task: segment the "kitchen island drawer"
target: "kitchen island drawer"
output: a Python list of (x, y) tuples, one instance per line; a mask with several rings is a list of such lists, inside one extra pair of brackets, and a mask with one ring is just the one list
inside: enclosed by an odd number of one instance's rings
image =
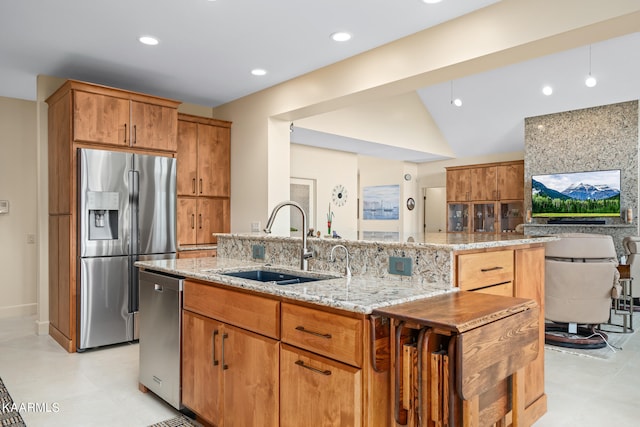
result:
[(183, 304), (185, 309), (227, 323), (276, 339), (280, 337), (279, 323), (280, 313), (280, 302), (276, 300), (242, 292), (230, 290), (207, 284), (187, 280), (184, 284)]
[(287, 303), (282, 303), (282, 341), (352, 365), (360, 367), (362, 363), (363, 320)]
[(514, 277), (514, 250), (501, 250), (503, 251), (484, 252), (468, 254), (462, 254), (457, 256), (457, 263), (458, 285), (461, 290), (471, 290), (497, 284), (513, 281)]

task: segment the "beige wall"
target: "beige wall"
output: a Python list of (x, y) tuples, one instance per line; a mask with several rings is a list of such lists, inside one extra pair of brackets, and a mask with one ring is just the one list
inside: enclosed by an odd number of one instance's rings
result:
[[(0, 174), (0, 200), (8, 200), (10, 204), (10, 213), (0, 215), (0, 318), (35, 314), (37, 309), (36, 303), (37, 299), (36, 283), (37, 271), (37, 205), (36, 188), (37, 176), (36, 153), (36, 102), (0, 97)], [(28, 236), (33, 236), (33, 243), (28, 243)]]
[[(295, 144), (291, 144), (291, 177), (311, 179), (316, 180), (316, 228), (324, 235), (327, 231), (326, 219), (330, 203), (335, 216), (331, 227), (342, 237), (348, 239), (357, 239), (358, 165), (358, 156), (355, 154)], [(332, 190), (338, 184), (343, 185), (347, 190), (347, 202), (342, 206), (336, 206), (332, 201)]]
[[(418, 210), (409, 211), (406, 207), (406, 200), (411, 197), (419, 203), (417, 183), (415, 179), (418, 168), (416, 164), (406, 162), (389, 160), (364, 156), (358, 156), (360, 210), (360, 237), (362, 238), (364, 232), (397, 232), (399, 239), (405, 241), (409, 236), (417, 237), (418, 227)], [(400, 192), (399, 211), (399, 220), (363, 220), (363, 190), (366, 186), (399, 185)], [(413, 177), (408, 181), (404, 179), (404, 174), (409, 174)]]

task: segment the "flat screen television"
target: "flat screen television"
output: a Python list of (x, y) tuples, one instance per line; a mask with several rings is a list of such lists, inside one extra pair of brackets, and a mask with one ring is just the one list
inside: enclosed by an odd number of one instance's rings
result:
[(585, 217), (615, 217), (620, 216), (620, 170), (603, 170), (597, 171), (551, 174), (532, 176), (532, 217), (560, 218)]

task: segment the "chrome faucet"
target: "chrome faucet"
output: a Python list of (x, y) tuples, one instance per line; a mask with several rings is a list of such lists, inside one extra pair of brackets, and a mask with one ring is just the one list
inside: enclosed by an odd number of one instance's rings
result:
[(343, 245), (339, 244), (332, 247), (330, 255), (330, 261), (333, 262), (335, 261), (334, 254), (334, 252), (336, 248), (343, 248), (346, 254), (346, 269), (345, 273), (346, 277), (351, 277), (351, 273), (349, 261), (349, 253), (347, 248)]
[(313, 257), (313, 252), (308, 249), (307, 244), (307, 218), (304, 210), (297, 202), (291, 201), (286, 201), (278, 204), (273, 210), (263, 231), (268, 234), (271, 234), (271, 229), (277, 213), (283, 206), (292, 206), (298, 209), (302, 216), (303, 227), (302, 234), (302, 244), (300, 266), (301, 270), (308, 271), (308, 258)]

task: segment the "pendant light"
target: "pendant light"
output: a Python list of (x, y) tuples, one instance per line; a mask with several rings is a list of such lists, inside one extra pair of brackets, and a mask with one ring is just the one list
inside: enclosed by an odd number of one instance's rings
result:
[(597, 80), (591, 73), (591, 65), (592, 59), (591, 61), (592, 53), (591, 51), (593, 46), (589, 45), (589, 72), (587, 77), (585, 80), (585, 85), (590, 88), (595, 87), (597, 84)]
[(462, 100), (459, 98), (453, 98), (453, 81), (451, 81), (450, 98), (450, 103), (455, 106), (457, 107), (461, 107), (462, 105)]

